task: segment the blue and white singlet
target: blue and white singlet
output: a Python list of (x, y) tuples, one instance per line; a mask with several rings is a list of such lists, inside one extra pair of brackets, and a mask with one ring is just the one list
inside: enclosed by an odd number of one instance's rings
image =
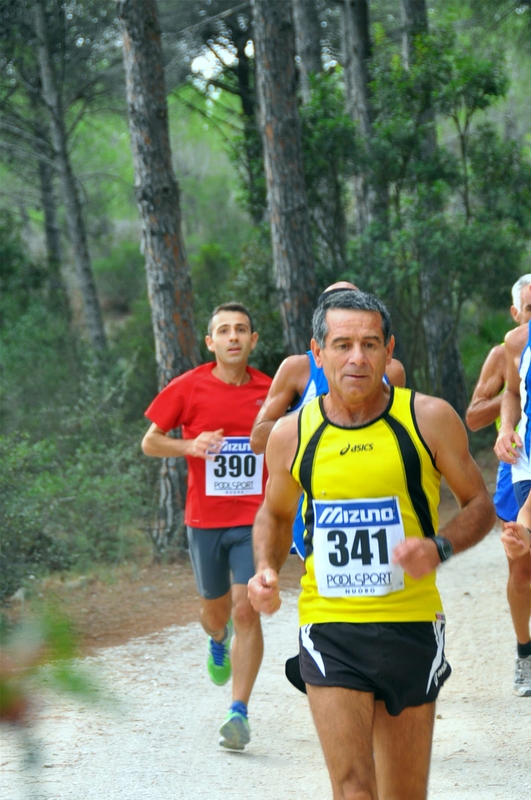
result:
[(512, 468), (512, 483), (531, 480), (531, 340), (531, 321), (528, 321), (528, 341), (522, 353), (519, 366), (520, 384), (521, 417), (517, 428), (517, 432), (523, 443), (523, 448), (517, 448), (520, 456)]

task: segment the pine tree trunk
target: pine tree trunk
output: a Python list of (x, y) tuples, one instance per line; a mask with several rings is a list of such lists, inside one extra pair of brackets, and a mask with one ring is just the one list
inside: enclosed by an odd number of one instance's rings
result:
[[(420, 260), (421, 266), (420, 286), (421, 290), (421, 313), (426, 346), (427, 365), (430, 384), (430, 392), (447, 400), (464, 420), (467, 404), (466, 380), (458, 343), (456, 317), (453, 307), (451, 292), (440, 265), (431, 252), (427, 252)], [(409, 67), (415, 60), (414, 38), (419, 34), (428, 33), (428, 18), (425, 0), (401, 0), (403, 31), (403, 55), (405, 64)], [(420, 121), (426, 126), (426, 133), (422, 148), (426, 160), (432, 158), (437, 146), (435, 115), (429, 102)], [(439, 209), (436, 199), (432, 197), (426, 203), (425, 210), (428, 215), (437, 213)], [(422, 242), (418, 249), (422, 254)]]
[(321, 27), (316, 5), (316, 0), (293, 0), (293, 11), (296, 39), (296, 49), (299, 61), (300, 90), (303, 103), (308, 103), (310, 96), (310, 75), (322, 72), (321, 45)]
[[(311, 204), (310, 211), (313, 227), (316, 261), (321, 265), (323, 274), (328, 274), (330, 282), (335, 282), (347, 269), (346, 245), (347, 231), (343, 188), (337, 176), (330, 175), (320, 179), (317, 191), (319, 200)], [(293, 0), (293, 16), (294, 20), (300, 95), (303, 105), (308, 104), (311, 98), (310, 76), (322, 73), (323, 69), (321, 54), (321, 38), (322, 30), (315, 0)]]
[(55, 168), (53, 161), (54, 155), (48, 141), (45, 128), (38, 120), (39, 111), (35, 109), (36, 122), (35, 126), (36, 142), (36, 150), (38, 162), (41, 204), (44, 216), (44, 228), (48, 270), (48, 295), (51, 308), (68, 315), (69, 309), (67, 292), (61, 275), (62, 253), (59, 223), (58, 224), (56, 197), (54, 188)]
[(253, 0), (254, 37), (258, 94), (270, 217), (276, 285), (278, 290), (285, 343), (288, 353), (300, 353), (306, 351), (311, 335), (311, 321), (316, 298), (316, 286), (310, 227), (310, 221), (302, 161), (299, 118), (296, 95), (295, 54), (295, 40), (291, 4), (282, 0)]
[(68, 151), (66, 131), (61, 99), (56, 87), (46, 28), (46, 21), (42, 0), (34, 0), (36, 32), (39, 40), (38, 53), (43, 95), (44, 101), (50, 115), (51, 135), (61, 179), (62, 191), (69, 233), (73, 249), (78, 280), (83, 304), (87, 332), (93, 348), (100, 351), (105, 350), (107, 344), (99, 300), (96, 289), (88, 246), (80, 199)]
[(261, 201), (262, 193), (257, 184), (257, 174), (255, 165), (260, 163), (263, 159), (263, 152), (261, 138), (258, 129), (255, 66), (254, 59), (250, 59), (246, 52), (247, 44), (251, 34), (249, 30), (240, 28), (238, 16), (227, 17), (226, 23), (231, 32), (231, 37), (237, 52), (236, 74), (242, 111), (246, 177), (249, 189), (249, 196), (255, 200), (247, 205), (254, 224), (258, 226), (262, 224), (265, 212), (265, 202)]
[[(371, 141), (373, 117), (370, 86), (370, 61), (372, 57), (372, 43), (370, 33), (369, 6), (367, 0), (342, 0), (342, 45), (344, 65), (345, 87), (347, 110), (357, 124), (361, 137), (365, 140), (369, 154)], [(363, 176), (358, 176), (355, 180), (356, 207), (359, 233), (364, 233), (369, 223), (376, 222), (380, 225), (380, 238), (388, 237), (388, 191), (386, 185), (369, 187)]]
[[(191, 281), (182, 234), (179, 187), (173, 172), (158, 9), (155, 0), (119, 0), (118, 11), (122, 33), (129, 123), (135, 172), (135, 190), (143, 228), (143, 244), (155, 342), (159, 386), (160, 390), (174, 377), (196, 366), (200, 362), (194, 324)], [(186, 465), (184, 459), (163, 459), (160, 481), (159, 517), (152, 534), (157, 553), (167, 555), (183, 549), (185, 540), (184, 527), (184, 500), (186, 492)]]
[(367, 0), (342, 0), (342, 44), (347, 110), (358, 124), (361, 136), (365, 139), (370, 139), (372, 118), (370, 99), (369, 76), (369, 63), (372, 56), (372, 47), (369, 28), (369, 14)]

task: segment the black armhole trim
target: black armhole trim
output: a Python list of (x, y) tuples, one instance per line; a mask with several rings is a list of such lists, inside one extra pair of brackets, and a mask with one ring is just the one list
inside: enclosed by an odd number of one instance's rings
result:
[(419, 455), (406, 428), (394, 418), (388, 415), (385, 420), (396, 436), (404, 465), (407, 487), (409, 496), (425, 537), (435, 537), (435, 533), (429, 507), (429, 503), (421, 484), (421, 463)]
[(304, 521), (305, 526), (308, 536), (304, 536), (305, 546), (305, 557), (307, 558), (311, 553), (313, 549), (311, 543), (313, 540), (314, 516), (312, 486), (312, 476), (315, 454), (318, 443), (328, 423), (324, 418), (308, 442), (301, 460), (299, 471), (300, 483), (307, 497), (307, 506)]
[(414, 398), (417, 393), (413, 390), (411, 394), (410, 403), (410, 410), (411, 416), (415, 430), (419, 439), (424, 447), (426, 451), (429, 456), (433, 466), (439, 472), (438, 468), (436, 464), (435, 459), (430, 449), (420, 431), (417, 420), (414, 408)]
[(293, 468), (299, 453), (301, 445), (301, 424), (303, 408), (300, 409), (298, 416), (297, 423), (298, 441), (296, 451), (290, 467), (290, 473), (293, 474)]

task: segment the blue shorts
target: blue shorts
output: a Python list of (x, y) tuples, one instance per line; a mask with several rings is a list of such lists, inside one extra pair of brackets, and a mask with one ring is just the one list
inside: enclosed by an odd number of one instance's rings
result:
[(505, 522), (516, 520), (519, 509), (512, 482), (511, 465), (500, 461), (498, 468), (496, 484), (496, 489), (493, 500), (498, 517)]
[(514, 492), (519, 509), (523, 506), (531, 490), (531, 480), (524, 480), (513, 483)]
[(252, 526), (236, 526), (238, 527), (204, 529), (187, 527), (190, 558), (199, 594), (206, 599), (216, 599), (228, 593), (231, 587), (231, 572), (233, 583), (246, 584), (255, 573), (252, 543)]

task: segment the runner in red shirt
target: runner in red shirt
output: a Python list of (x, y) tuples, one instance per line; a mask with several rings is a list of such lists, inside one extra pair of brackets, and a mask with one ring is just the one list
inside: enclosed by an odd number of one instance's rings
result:
[[(258, 340), (249, 312), (239, 303), (224, 303), (214, 310), (205, 340), (208, 348), (215, 356), (215, 361), (189, 371), (171, 381), (146, 410), (146, 415), (152, 423), (143, 439), (142, 448), (146, 455), (162, 457), (185, 457), (188, 465), (188, 488), (185, 513), (191, 561), (200, 598), (200, 621), (209, 638), (207, 667), (214, 684), (223, 685), (232, 677), (232, 705), (220, 730), (220, 746), (241, 751), (250, 740), (247, 706), (263, 655), (263, 641), (259, 614), (254, 611), (247, 597), (247, 583), (254, 573), (251, 531), (256, 512), (262, 501), (266, 477), (263, 455), (255, 455), (250, 448), (249, 437), (254, 420), (267, 394), (271, 381), (267, 375), (247, 365), (248, 359)], [(182, 431), (182, 439), (171, 438), (167, 433), (178, 426)], [(232, 625), (235, 634), (231, 652)]]

